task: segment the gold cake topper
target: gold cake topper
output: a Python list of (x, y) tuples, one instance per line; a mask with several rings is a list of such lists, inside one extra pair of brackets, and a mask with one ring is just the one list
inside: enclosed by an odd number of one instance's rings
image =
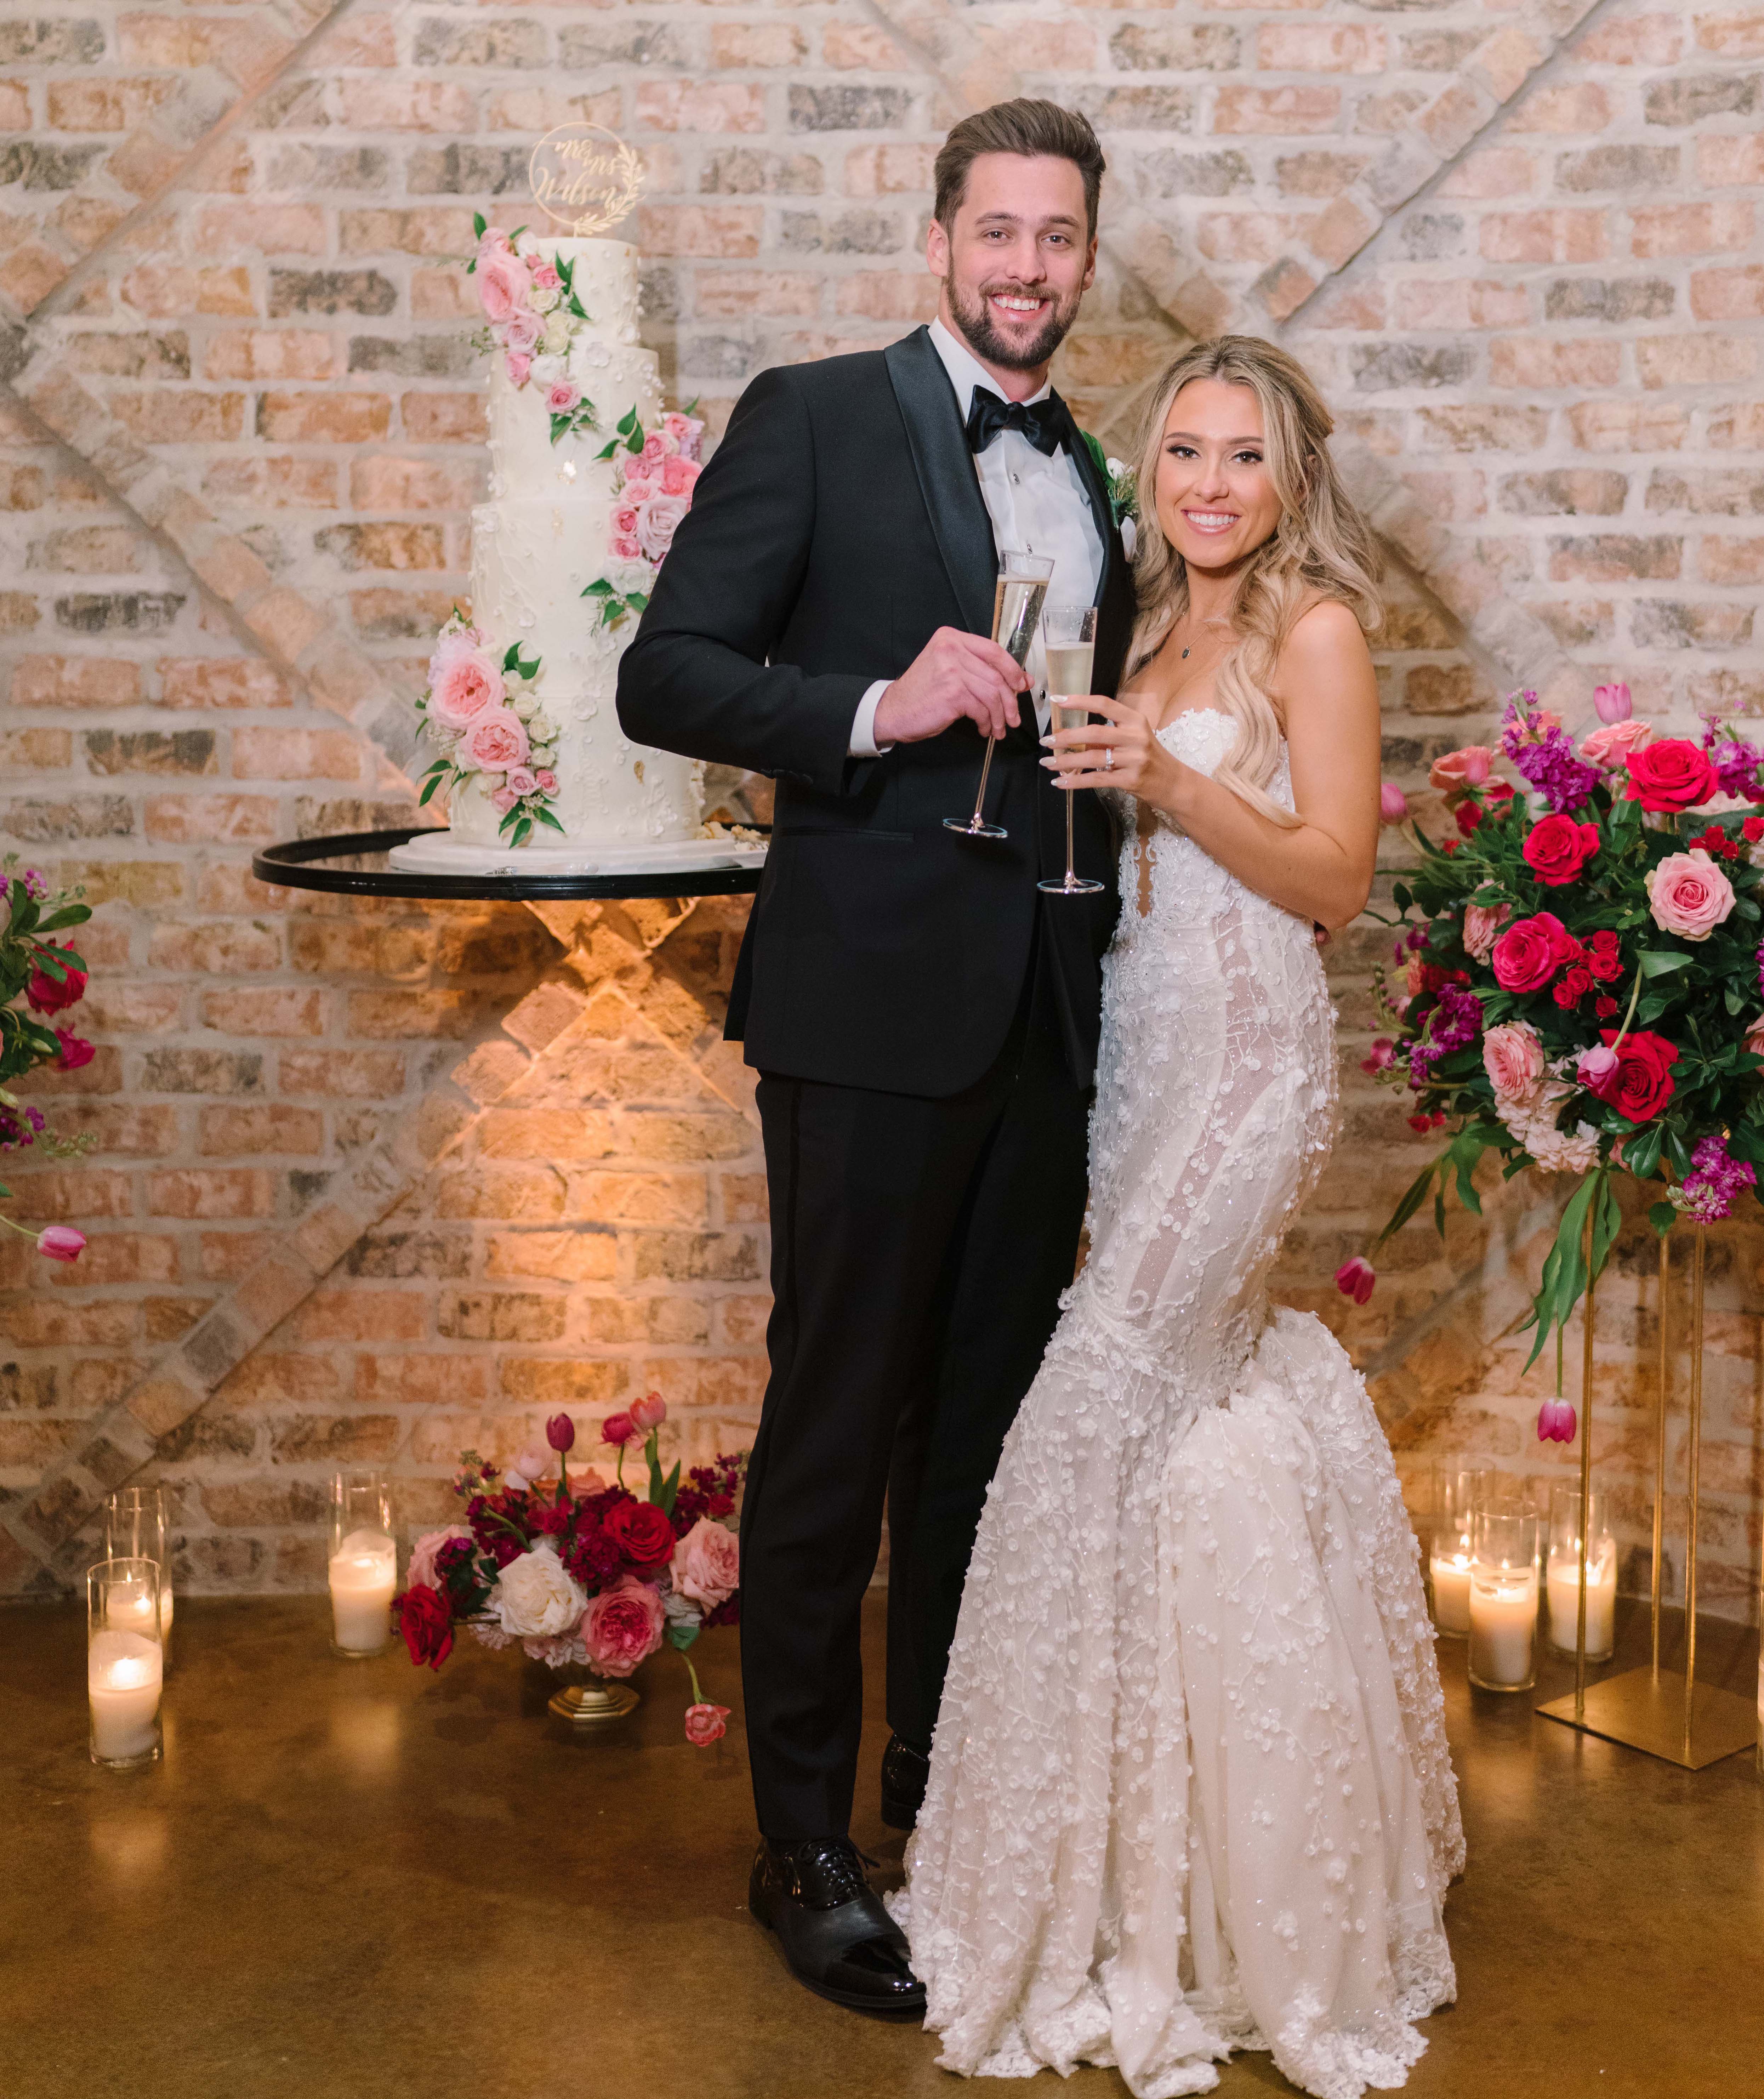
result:
[(643, 185), (644, 171), (636, 150), (601, 126), (583, 121), (557, 125), (538, 141), (530, 156), (529, 173), (534, 202), (555, 222), (574, 237), (587, 237), (605, 231), (626, 216), (636, 203)]

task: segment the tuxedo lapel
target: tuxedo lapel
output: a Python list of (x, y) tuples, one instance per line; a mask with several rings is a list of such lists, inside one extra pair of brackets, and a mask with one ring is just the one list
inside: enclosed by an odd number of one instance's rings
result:
[(911, 457), (939, 552), (969, 631), (990, 636), (998, 564), (994, 537), (950, 381), (926, 328), (922, 327), (884, 351), (885, 362), (905, 427)]
[(1067, 407), (1062, 402), (1071, 433), (1067, 447), (1086, 492), (1103, 547), (1103, 567), (1098, 589), (1098, 630), (1094, 669), (1095, 690), (1113, 697), (1123, 674), (1136, 610), (1130, 567), (1126, 560), (1106, 484)]

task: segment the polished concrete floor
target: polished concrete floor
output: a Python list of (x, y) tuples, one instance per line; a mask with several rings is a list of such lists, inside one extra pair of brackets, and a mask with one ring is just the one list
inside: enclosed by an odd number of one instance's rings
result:
[[(919, 2029), (861, 2020), (802, 1992), (743, 1909), (751, 1814), (739, 1733), (702, 1753), (680, 1739), (685, 1672), (670, 1655), (645, 1667), (643, 1707), (614, 1738), (578, 1742), (543, 1709), (548, 1683), (517, 1657), (468, 1647), (434, 1676), (396, 1656), (352, 1665), (330, 1658), (318, 1600), (181, 1603), (162, 1765), (139, 1775), (107, 1774), (86, 1761), (81, 1620), (68, 1608), (0, 1612), (0, 2099), (882, 2099), (954, 2092)], [(1470, 1842), (1470, 1868), (1449, 1906), (1461, 2001), (1427, 2024), (1432, 2048), (1409, 2083), (1415, 2099), (1750, 2099), (1764, 2092), (1764, 1793), (1748, 1754), (1692, 1775), (1533, 1717), (1531, 1699), (1470, 1692), (1459, 1644), (1446, 1645), (1444, 1671)], [(1705, 1622), (1712, 1677), (1750, 1695), (1757, 1643)], [(884, 1736), (873, 1710), (857, 1839), (891, 1867), (901, 1843), (876, 1818), (873, 1771)], [(700, 1643), (707, 1694), (737, 1708), (734, 1633)], [(1262, 2057), (1224, 2070), (1225, 2099), (1291, 2090)], [(1124, 2092), (1112, 2071), (1032, 2088), (1089, 2099)], [(1631, 1617), (1624, 1661), (1646, 1627)]]

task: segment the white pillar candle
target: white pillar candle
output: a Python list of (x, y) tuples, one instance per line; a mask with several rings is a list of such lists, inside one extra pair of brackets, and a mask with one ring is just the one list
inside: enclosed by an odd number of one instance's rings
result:
[[(113, 1630), (147, 1634), (153, 1625), (155, 1611), (153, 1598), (145, 1589), (118, 1584), (109, 1590), (105, 1608), (106, 1626)], [(161, 1625), (165, 1622), (163, 1608), (161, 1615)]]
[(1535, 1566), (1519, 1569), (1473, 1568), (1469, 1595), (1469, 1670), (1472, 1678), (1489, 1686), (1520, 1688), (1531, 1681), (1537, 1604), (1537, 1578)]
[[(1572, 1553), (1551, 1552), (1548, 1563), (1546, 1587), (1551, 1642), (1557, 1649), (1572, 1654), (1577, 1648), (1579, 1586), (1578, 1547)], [(1613, 1652), (1616, 1574), (1615, 1552), (1608, 1548), (1595, 1556), (1587, 1569), (1586, 1650), (1590, 1657), (1602, 1658)]]
[(1459, 1550), (1444, 1556), (1436, 1553), (1431, 1561), (1435, 1623), (1440, 1630), (1460, 1635), (1468, 1633), (1471, 1563), (1469, 1553)]
[(390, 1637), (389, 1608), (397, 1587), (396, 1549), (393, 1540), (383, 1534), (360, 1529), (345, 1537), (338, 1552), (328, 1563), (336, 1646), (348, 1653), (372, 1653), (385, 1647)]
[(94, 1747), (98, 1756), (108, 1762), (121, 1762), (147, 1754), (158, 1745), (156, 1720), (162, 1682), (162, 1658), (158, 1642), (137, 1633), (108, 1629), (95, 1635), (89, 1644), (88, 1679)]

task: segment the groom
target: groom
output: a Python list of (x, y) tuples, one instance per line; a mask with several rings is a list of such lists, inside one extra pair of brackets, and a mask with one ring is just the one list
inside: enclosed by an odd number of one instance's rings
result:
[[(1049, 602), (1100, 606), (1093, 689), (1115, 694), (1131, 632), (1134, 594), (1103, 482), (1046, 373), (1093, 277), (1102, 151), (1086, 121), (1046, 101), (1015, 99), (962, 121), (939, 153), (926, 262), (942, 283), (937, 319), (886, 350), (763, 372), (746, 390), (698, 486), (619, 675), (619, 720), (638, 741), (774, 777), (773, 840), (732, 986), (727, 1029), (757, 1071), (772, 1225), (771, 1375), (747, 1481), (742, 1525), (742, 1679), (760, 1843), (749, 1900), (809, 1987), (857, 2007), (922, 2010), (923, 1992), (847, 1835), (861, 1719), (860, 1603), (877, 1560), (886, 1490), (891, 1542), (884, 1819), (909, 1828), (920, 1801), (964, 1577), (988, 1485), (1071, 1281), (1086, 1195), (1086, 1117), (1099, 1024), (1099, 962), (1118, 912), (1111, 834), (1098, 797), (1076, 798), (1076, 865), (1109, 884), (1100, 896), (1040, 897), (1036, 881), (1064, 870), (1064, 799), (1039, 763), (1045, 719), (1010, 657), (989, 639), (1000, 548), (1053, 557)], [(986, 734), (998, 736), (985, 813), (1007, 838), (966, 839), (943, 825), (973, 808)]]

